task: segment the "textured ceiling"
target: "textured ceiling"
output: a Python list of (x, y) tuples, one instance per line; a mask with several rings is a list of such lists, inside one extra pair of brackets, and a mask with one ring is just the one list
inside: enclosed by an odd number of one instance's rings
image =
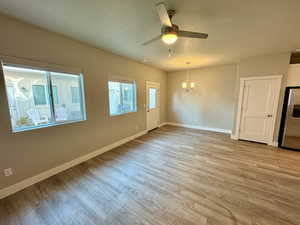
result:
[(140, 45), (145, 41), (152, 38), (160, 33), (160, 22), (155, 9), (155, 0), (33, 0), (0, 0), (0, 12), (4, 13), (55, 32), (60, 33), (89, 44), (160, 68), (169, 71), (184, 69), (186, 61), (191, 61), (193, 67), (200, 67), (232, 63), (237, 62), (243, 58), (264, 54), (292, 51), (300, 47), (300, 31), (299, 27), (300, 15), (300, 0), (251, 0), (247, 1), (237, 0), (169, 0), (165, 2), (168, 7), (178, 11), (172, 22), (179, 25), (181, 29), (208, 33), (210, 37), (206, 40), (188, 39), (180, 39), (172, 47), (172, 56), (168, 58), (168, 48), (160, 40), (148, 46)]

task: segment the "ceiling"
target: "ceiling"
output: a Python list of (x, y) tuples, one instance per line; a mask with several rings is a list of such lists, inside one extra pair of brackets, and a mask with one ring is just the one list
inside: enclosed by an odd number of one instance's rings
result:
[(134, 59), (141, 62), (152, 65), (167, 71), (179, 70), (185, 68), (185, 61), (191, 61), (191, 67), (202, 67), (225, 64), (235, 63), (244, 58), (258, 55), (292, 51), (300, 47), (300, 31), (299, 27), (300, 15), (300, 0), (252, 0), (248, 1), (236, 0), (165, 0), (168, 9), (176, 9), (177, 13), (173, 19), (173, 23), (177, 24), (181, 29), (208, 33), (210, 37), (206, 40), (181, 38), (172, 47), (172, 56), (168, 57), (168, 47), (159, 41), (147, 46), (142, 46), (141, 43), (152, 38), (160, 33), (160, 21), (155, 8), (156, 0), (52, 0), (48, 1), (42, 0), (0, 0), (0, 12), (4, 13), (49, 30), (54, 31), (111, 52)]

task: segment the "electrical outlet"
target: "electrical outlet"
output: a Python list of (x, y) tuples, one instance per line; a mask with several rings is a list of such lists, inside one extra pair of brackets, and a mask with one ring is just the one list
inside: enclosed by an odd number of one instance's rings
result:
[(9, 176), (13, 175), (13, 173), (12, 168), (6, 168), (8, 169), (4, 169), (4, 176)]

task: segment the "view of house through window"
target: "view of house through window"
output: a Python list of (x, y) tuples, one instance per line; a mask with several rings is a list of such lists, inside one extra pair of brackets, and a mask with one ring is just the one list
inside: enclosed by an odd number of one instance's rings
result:
[(108, 82), (109, 93), (109, 97), (110, 115), (118, 115), (131, 112), (135, 112), (137, 111), (136, 98), (136, 86), (134, 81), (113, 81), (113, 80)]
[(46, 90), (45, 85), (32, 85), (33, 96), (35, 105), (45, 105), (47, 104), (46, 95)]
[[(12, 127), (15, 132), (46, 126), (55, 125), (64, 122), (70, 122), (84, 120), (85, 118), (85, 113), (82, 88), (82, 78), (80, 75), (76, 75), (38, 70), (23, 68), (12, 66), (3, 66), (8, 100)], [(77, 91), (73, 92), (75, 87)]]
[[(80, 77), (76, 75), (72, 75), (60, 73), (51, 73), (51, 78), (53, 97), (55, 100), (55, 90), (53, 87), (56, 87), (56, 90), (58, 98), (57, 104), (54, 104), (55, 119), (59, 122), (71, 120), (71, 121), (82, 120), (82, 94), (80, 93), (81, 87)], [(74, 94), (74, 89), (76, 90)]]

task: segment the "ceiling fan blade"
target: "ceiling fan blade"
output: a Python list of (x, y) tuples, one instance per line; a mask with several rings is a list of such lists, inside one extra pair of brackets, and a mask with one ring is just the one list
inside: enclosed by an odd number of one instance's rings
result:
[(161, 3), (156, 4), (157, 11), (161, 21), (162, 25), (170, 27), (172, 27), (172, 24), (170, 19), (166, 8), (164, 3), (163, 2), (159, 2)]
[(187, 31), (180, 30), (178, 33), (178, 36), (181, 37), (196, 38), (206, 39), (208, 38), (208, 34), (204, 33), (200, 33)]
[(141, 44), (144, 46), (145, 46), (155, 41), (160, 39), (161, 37), (161, 35), (160, 35), (156, 37)]

